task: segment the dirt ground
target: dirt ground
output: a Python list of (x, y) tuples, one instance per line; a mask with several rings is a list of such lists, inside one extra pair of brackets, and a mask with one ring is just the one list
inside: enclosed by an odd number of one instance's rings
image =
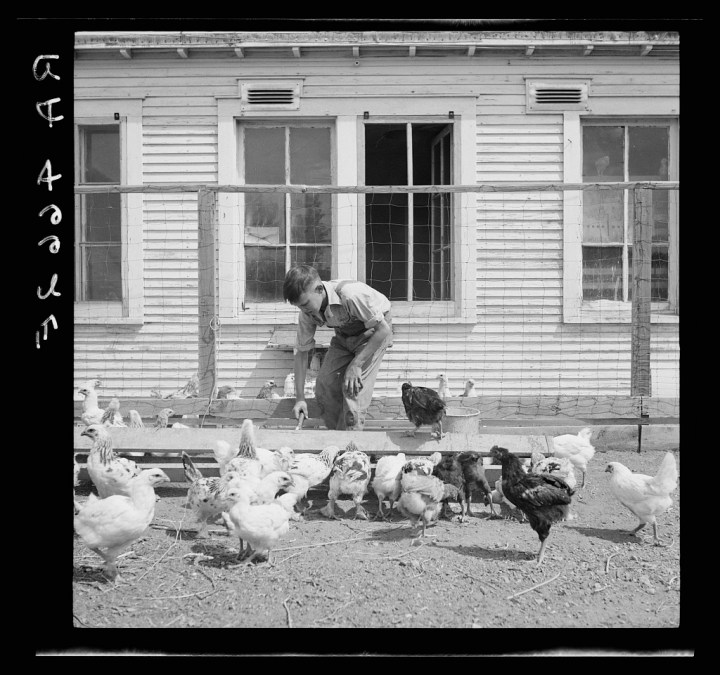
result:
[[(576, 519), (553, 525), (543, 565), (534, 566), (540, 541), (527, 523), (489, 517), (489, 507), (475, 502), (470, 523), (442, 520), (428, 530), (426, 543), (413, 546), (410, 524), (395, 511), (391, 522), (354, 520), (351, 500), (337, 501), (338, 520), (328, 520), (316, 511), (326, 503), (323, 493), (315, 492), (312, 510), (303, 521), (292, 522), (290, 532), (275, 552), (274, 565), (237, 563), (238, 541), (218, 526), (211, 527), (209, 539), (197, 539), (192, 513), (184, 507), (188, 484), (172, 483), (159, 487), (155, 519), (145, 538), (119, 559), (122, 581), (114, 585), (103, 575), (100, 560), (74, 535), (73, 592), (73, 626), (78, 627), (187, 628), (394, 628), (676, 628), (680, 622), (680, 488), (671, 509), (659, 519), (660, 534), (668, 546), (654, 546), (650, 526), (637, 537), (627, 533), (637, 525), (635, 517), (610, 495), (606, 467), (609, 461), (620, 461), (634, 471), (654, 474), (664, 453), (598, 450), (590, 464), (585, 488), (579, 488), (573, 502)], [(377, 512), (375, 493), (364, 500), (371, 516)], [(75, 490), (80, 500), (91, 491), (87, 483)]]

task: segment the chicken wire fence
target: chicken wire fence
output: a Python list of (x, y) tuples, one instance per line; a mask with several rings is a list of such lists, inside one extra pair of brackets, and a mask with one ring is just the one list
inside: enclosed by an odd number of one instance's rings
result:
[[(393, 186), (268, 185), (76, 186), (76, 315), (84, 317), (75, 330), (75, 382), (98, 376), (109, 396), (166, 396), (196, 377), (198, 395), (216, 397), (219, 389), (252, 399), (272, 380), (280, 397), (293, 366), (292, 343), (297, 310), (283, 301), (282, 282), (289, 267), (300, 262), (317, 268), (322, 279), (358, 278), (384, 294), (393, 302), (394, 344), (386, 353), (375, 387), (375, 397), (399, 396), (402, 381), (438, 388), (438, 374), (445, 374), (451, 397), (468, 392), (470, 396), (574, 401), (577, 413), (610, 414), (621, 397), (640, 396), (675, 399), (679, 396), (679, 350), (677, 330), (679, 307), (678, 215), (679, 183), (646, 181), (617, 183)], [(309, 353), (311, 379), (322, 359), (322, 348)]]

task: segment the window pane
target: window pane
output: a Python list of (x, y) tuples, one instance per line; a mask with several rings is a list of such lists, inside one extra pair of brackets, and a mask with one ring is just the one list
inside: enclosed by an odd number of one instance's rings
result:
[(408, 202), (407, 195), (369, 194), (366, 197), (366, 283), (392, 300), (407, 300), (407, 238), (408, 226), (407, 206)]
[(365, 128), (366, 176), (365, 175), (366, 185), (404, 185), (408, 184), (406, 125), (402, 124), (367, 124)]
[(323, 247), (302, 247), (290, 246), (291, 261), (291, 265), (304, 264), (312, 266), (316, 269), (323, 280), (327, 280), (331, 278), (331, 249), (329, 246)]
[(629, 127), (629, 180), (643, 181), (648, 180), (667, 180), (667, 162), (669, 142), (669, 129), (665, 127)]
[(91, 194), (83, 195), (85, 209), (84, 218), (85, 227), (84, 242), (121, 242), (121, 195), (117, 193), (108, 193), (106, 194)]
[(115, 245), (111, 246), (84, 246), (85, 260), (85, 289), (86, 295), (85, 300), (92, 301), (122, 301), (121, 264), (121, 246)]
[(620, 181), (624, 179), (624, 127), (586, 126), (583, 130), (583, 182), (599, 182)]
[(120, 183), (120, 155), (119, 126), (113, 125), (111, 126), (89, 126), (83, 127), (84, 143), (84, 175), (80, 179), (86, 183)]
[(269, 247), (245, 246), (245, 253), (246, 277), (245, 292), (246, 302), (283, 302), (282, 286), (285, 274), (285, 249), (281, 247)]
[(310, 185), (327, 185), (331, 183), (330, 166), (330, 128), (290, 128), (290, 180), (291, 184)]
[(259, 128), (247, 127), (244, 134), (245, 174), (245, 184), (285, 184), (285, 128)]
[(668, 301), (668, 247), (662, 246), (652, 246), (651, 275), (651, 300), (655, 302), (664, 302)]
[(622, 253), (622, 247), (589, 247), (583, 246), (583, 300), (597, 300), (602, 299), (623, 301), (623, 287), (622, 276), (623, 272)]
[(623, 192), (619, 190), (597, 190), (587, 189), (582, 192), (583, 208), (583, 243), (624, 243), (624, 221), (623, 217), (624, 209)]
[(280, 193), (246, 193), (245, 198), (245, 244), (261, 244), (275, 245), (285, 243), (285, 195)]
[(303, 194), (290, 194), (291, 206), (291, 243), (331, 243), (331, 194), (321, 194), (303, 193)]

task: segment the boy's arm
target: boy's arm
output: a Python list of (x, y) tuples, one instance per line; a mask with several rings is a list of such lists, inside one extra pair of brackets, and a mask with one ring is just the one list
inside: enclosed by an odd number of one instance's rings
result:
[[(345, 391), (350, 395), (356, 397), (363, 387), (361, 379), (362, 369), (363, 364), (380, 348), (385, 340), (391, 333), (391, 329), (384, 317), (375, 327), (372, 335), (368, 341), (364, 346), (355, 356), (346, 369), (343, 384)], [(297, 386), (297, 371), (296, 373), (296, 388)]]
[(294, 376), (295, 394), (296, 402), (293, 408), (294, 415), (298, 420), (301, 409), (307, 418), (308, 414), (304, 391), (308, 355), (307, 351), (296, 350), (294, 357)]

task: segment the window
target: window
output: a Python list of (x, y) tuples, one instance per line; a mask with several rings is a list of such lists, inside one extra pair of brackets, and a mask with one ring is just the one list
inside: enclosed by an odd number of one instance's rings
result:
[[(380, 193), (365, 195), (365, 277), (368, 284), (394, 301), (410, 301), (452, 300), (453, 296), (453, 267), (451, 233), (452, 214), (451, 193), (414, 193), (388, 194)], [(401, 124), (370, 123), (365, 125), (365, 185), (446, 185), (452, 183), (452, 124), (408, 123)]]
[[(565, 316), (568, 321), (629, 321), (632, 297), (633, 224), (635, 217), (633, 190), (585, 190), (580, 194), (566, 192), (565, 281)], [(565, 124), (569, 139), (576, 138), (581, 151), (576, 161), (577, 175), (565, 178), (570, 182), (621, 182), (677, 180), (678, 135), (676, 121), (657, 119), (605, 119), (579, 118), (577, 126)], [(679, 262), (678, 191), (656, 189), (651, 191), (652, 258), (651, 263), (651, 296), (653, 320), (661, 320), (662, 314), (669, 317), (678, 312)], [(566, 163), (575, 159), (566, 155)]]
[(438, 96), (300, 97), (298, 111), (247, 109), (239, 95), (218, 97), (218, 185), (282, 184), (287, 185), (327, 184), (352, 188), (337, 194), (218, 191), (217, 274), (219, 317), (225, 323), (295, 325), (298, 310), (282, 300), (282, 283), (286, 268), (298, 261), (319, 266), (323, 278), (359, 279), (393, 297), (393, 319), (401, 323), (426, 322), (429, 317), (462, 323), (475, 322), (477, 282), (475, 247), (475, 195), (472, 191), (430, 196), (426, 193), (364, 194), (353, 187), (400, 184), (475, 184), (476, 96)]
[[(130, 194), (103, 190), (99, 192), (79, 193), (75, 195), (75, 318), (77, 323), (141, 323), (143, 318), (142, 194)], [(83, 187), (97, 185), (140, 185), (142, 181), (141, 121), (142, 103), (140, 99), (119, 100), (103, 99), (76, 99), (75, 104), (75, 185)]]
[[(121, 237), (122, 225), (120, 192), (79, 194), (79, 218), (77, 218), (75, 301), (103, 301), (122, 302), (121, 256)], [(120, 183), (120, 137), (118, 125), (78, 125), (79, 146), (78, 185), (89, 185), (96, 183), (116, 185)]]
[[(247, 303), (270, 302), (283, 302), (282, 286), (286, 271), (294, 264), (308, 264), (316, 267), (322, 279), (330, 279), (332, 266), (332, 221), (331, 194), (307, 193), (246, 193), (244, 200), (245, 299)], [(331, 129), (327, 126), (302, 126), (294, 124), (242, 126), (244, 172), (245, 184), (328, 185), (332, 183), (331, 168)]]

